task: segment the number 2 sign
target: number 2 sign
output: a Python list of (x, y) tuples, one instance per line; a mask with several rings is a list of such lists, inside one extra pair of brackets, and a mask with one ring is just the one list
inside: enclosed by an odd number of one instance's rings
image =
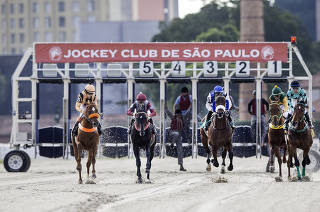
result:
[(250, 76), (250, 62), (248, 61), (237, 61), (236, 64), (236, 76), (241, 77), (246, 77)]

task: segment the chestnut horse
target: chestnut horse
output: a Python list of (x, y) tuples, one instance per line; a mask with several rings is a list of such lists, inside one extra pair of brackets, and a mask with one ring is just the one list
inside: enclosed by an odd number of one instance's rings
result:
[(290, 167), (293, 167), (292, 158), (294, 157), (295, 161), (294, 165), (296, 166), (297, 172), (297, 178), (301, 181), (301, 176), (299, 167), (300, 165), (297, 155), (296, 148), (303, 150), (302, 173), (302, 178), (306, 178), (305, 169), (306, 165), (310, 165), (310, 159), (308, 154), (313, 142), (312, 136), (311, 129), (307, 127), (304, 114), (305, 108), (304, 102), (300, 102), (295, 105), (291, 123), (290, 122), (288, 133), (288, 147), (289, 151), (288, 170), (288, 179), (291, 179), (290, 172)]
[[(83, 115), (82, 114), (81, 120), (79, 124), (78, 135), (77, 137), (72, 136), (72, 141), (74, 153), (75, 158), (77, 162), (77, 169), (79, 173), (79, 179), (78, 183), (82, 185), (81, 169), (82, 171), (81, 160), (81, 154), (82, 150), (88, 150), (88, 158), (86, 166), (87, 166), (87, 179), (86, 184), (94, 184), (94, 179), (96, 178), (96, 174), (95, 167), (96, 157), (99, 141), (99, 135), (97, 129), (98, 123), (99, 125), (98, 119), (100, 116), (97, 108), (95, 104), (87, 105)], [(92, 167), (93, 165), (91, 180), (89, 177), (89, 170), (92, 163)]]
[(208, 137), (203, 128), (200, 129), (201, 139), (203, 146), (207, 153), (207, 163), (208, 165), (206, 169), (207, 171), (211, 171), (210, 160), (210, 150), (209, 145), (210, 145), (213, 158), (211, 161), (215, 167), (220, 167), (217, 158), (217, 154), (219, 149), (223, 146), (222, 157), (223, 161), (222, 164), (221, 173), (224, 174), (225, 172), (225, 161), (227, 150), (229, 154), (230, 164), (228, 167), (228, 170), (231, 171), (233, 170), (233, 166), (232, 162), (233, 160), (232, 143), (232, 135), (233, 131), (228, 122), (227, 115), (226, 113), (228, 113), (225, 108), (226, 104), (226, 100), (224, 96), (219, 96), (215, 98), (216, 107), (217, 111), (213, 113), (211, 119), (212, 121), (208, 129)]
[(155, 138), (152, 139), (152, 135), (151, 130), (150, 123), (148, 119), (147, 113), (143, 112), (137, 112), (135, 115), (135, 121), (134, 126), (132, 126), (131, 134), (130, 135), (133, 146), (133, 149), (136, 160), (137, 172), (137, 176), (138, 178), (137, 183), (143, 183), (140, 169), (141, 165), (140, 154), (140, 149), (144, 149), (146, 152), (147, 161), (146, 166), (147, 179), (150, 183), (150, 176), (151, 162), (154, 156), (154, 150), (156, 142), (155, 143)]
[[(274, 170), (274, 154), (277, 158), (279, 167), (279, 175), (280, 176), (276, 177), (276, 181), (282, 181), (282, 162), (286, 164), (286, 154), (287, 148), (285, 136), (284, 126), (284, 119), (282, 111), (278, 102), (272, 101), (270, 104), (270, 108), (269, 110), (271, 123), (269, 124), (268, 135), (268, 142), (270, 149), (270, 156), (269, 160), (270, 164), (270, 171), (273, 172)], [(283, 149), (283, 162), (281, 159), (280, 149)]]

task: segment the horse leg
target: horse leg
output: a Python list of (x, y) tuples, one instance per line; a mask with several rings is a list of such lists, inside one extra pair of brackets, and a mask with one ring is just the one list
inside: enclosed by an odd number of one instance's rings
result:
[(224, 147), (222, 153), (222, 157), (223, 161), (222, 162), (221, 173), (224, 174), (225, 172), (225, 160), (227, 152), (226, 147)]
[(294, 158), (295, 162), (294, 166), (295, 164), (297, 171), (297, 177), (300, 181), (301, 180), (300, 167), (299, 168), (300, 164), (299, 159), (298, 159), (296, 151), (296, 147), (294, 147), (293, 146), (292, 151)]
[(206, 170), (209, 171), (211, 171), (211, 166), (210, 161), (211, 153), (210, 149), (208, 145), (208, 139), (203, 130), (204, 129), (200, 129), (201, 137), (201, 141), (205, 150), (207, 154), (207, 161), (206, 161), (208, 165), (207, 166)]
[(142, 178), (140, 170), (141, 164), (140, 156), (139, 147), (138, 147), (135, 145), (133, 145), (133, 149), (136, 160), (137, 172), (137, 176), (138, 178), (137, 183), (142, 183)]
[(280, 147), (275, 147), (274, 152), (275, 150), (275, 154), (277, 158), (279, 167), (279, 178), (276, 178), (277, 181), (282, 181), (282, 166), (281, 168), (282, 162), (280, 152)]
[(286, 157), (287, 150), (287, 146), (286, 143), (283, 147), (283, 163), (286, 163), (287, 162)]
[(207, 153), (207, 166), (206, 170), (209, 171), (211, 171), (211, 166), (210, 161), (211, 153), (209, 153), (211, 152)]
[(305, 177), (305, 169), (306, 165), (309, 165), (310, 163), (310, 159), (308, 155), (309, 151), (309, 148), (308, 148), (303, 151), (303, 156), (302, 167), (303, 165), (302, 172), (302, 177)]
[(289, 143), (287, 147), (288, 151), (288, 159), (287, 163), (288, 171), (288, 179), (291, 180), (291, 177), (290, 168), (293, 167), (292, 158), (293, 157), (292, 154), (291, 149), (289, 145)]
[(274, 156), (275, 152), (274, 154), (274, 149), (271, 145), (270, 148), (270, 155), (269, 159), (270, 163), (270, 172), (273, 173), (275, 169), (274, 164)]
[(147, 161), (146, 166), (147, 180), (150, 180), (150, 176), (151, 162), (151, 157), (150, 148), (150, 144), (148, 144), (146, 148), (146, 153)]
[(90, 168), (92, 161), (93, 151), (91, 150), (89, 150), (88, 157), (86, 165), (87, 169), (87, 179), (86, 184), (90, 184), (91, 182), (89, 176)]
[(232, 145), (230, 144), (228, 149), (228, 153), (230, 161), (230, 163), (228, 167), (228, 171), (232, 171), (233, 169), (233, 156)]
[(82, 184), (82, 180), (81, 173), (82, 169), (81, 162), (81, 156), (82, 148), (81, 144), (79, 144), (77, 149), (78, 151), (77, 156), (77, 160), (76, 158), (77, 162), (77, 169), (79, 173), (79, 179), (78, 183), (81, 184)]
[(214, 158), (213, 158), (211, 162), (212, 162), (215, 167), (219, 167), (219, 164), (217, 158), (217, 154), (218, 148), (215, 146), (213, 146), (212, 150), (212, 154)]
[(95, 179), (96, 178), (96, 174), (95, 165), (96, 161), (97, 147), (95, 147), (93, 151), (92, 162), (92, 168), (93, 166), (92, 171), (92, 179)]

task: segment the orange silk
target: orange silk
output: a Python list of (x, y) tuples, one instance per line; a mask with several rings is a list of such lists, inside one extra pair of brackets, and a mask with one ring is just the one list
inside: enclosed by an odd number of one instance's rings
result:
[(83, 127), (79, 122), (79, 129), (84, 132), (91, 133), (91, 132), (95, 132), (97, 130), (96, 126), (95, 128), (89, 128), (91, 129)]
[(97, 113), (94, 113), (89, 115), (89, 119), (94, 118), (99, 118), (101, 116)]

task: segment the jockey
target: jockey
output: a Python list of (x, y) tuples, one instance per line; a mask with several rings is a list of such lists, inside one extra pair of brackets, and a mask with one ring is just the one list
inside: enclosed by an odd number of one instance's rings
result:
[(270, 103), (274, 102), (278, 102), (282, 111), (283, 114), (284, 112), (284, 117), (286, 117), (286, 112), (288, 109), (288, 102), (287, 98), (285, 94), (282, 90), (281, 88), (276, 85), (275, 85), (273, 89), (272, 88), (272, 93), (270, 97), (269, 98)]
[[(132, 116), (135, 111), (138, 112), (144, 112), (148, 114), (148, 111), (150, 111), (150, 115), (149, 121), (151, 124), (151, 126), (152, 134), (155, 135), (155, 129), (152, 118), (150, 117), (156, 116), (156, 112), (153, 108), (150, 102), (147, 100), (146, 95), (145, 95), (141, 92), (137, 95), (136, 100), (130, 107), (127, 112), (127, 115)], [(131, 132), (131, 128), (135, 120), (133, 118), (132, 120), (129, 129), (129, 135)]]
[(229, 97), (224, 93), (224, 88), (218, 85), (214, 87), (214, 90), (210, 91), (207, 98), (206, 107), (208, 111), (206, 118), (206, 121), (205, 130), (208, 130), (209, 124), (209, 122), (214, 111), (215, 112), (216, 112), (215, 97), (222, 95), (226, 97), (226, 111), (228, 111), (227, 115), (231, 128), (234, 129), (234, 128), (231, 117), (229, 111), (232, 107), (232, 102), (231, 102)]
[[(288, 90), (287, 94), (289, 109), (287, 112), (286, 116), (286, 120), (285, 125), (286, 123), (286, 129), (288, 128), (288, 124), (291, 120), (295, 105), (299, 102), (303, 102), (305, 106), (306, 107), (307, 107), (307, 100), (306, 91), (300, 87), (300, 83), (297, 81), (292, 81), (290, 85), (291, 88)], [(309, 115), (306, 108), (304, 114), (308, 125), (311, 128), (313, 128), (312, 123), (310, 119)]]
[[(76, 102), (75, 108), (80, 114), (79, 118), (78, 119), (73, 128), (72, 132), (74, 136), (77, 136), (78, 130), (78, 126), (81, 121), (81, 120), (86, 108), (86, 105), (93, 103), (97, 105), (97, 99), (95, 93), (95, 88), (93, 85), (89, 84), (88, 83), (85, 87), (85, 88), (80, 94), (79, 92), (78, 98)], [(100, 136), (101, 134), (101, 127), (100, 122), (97, 128)]]

